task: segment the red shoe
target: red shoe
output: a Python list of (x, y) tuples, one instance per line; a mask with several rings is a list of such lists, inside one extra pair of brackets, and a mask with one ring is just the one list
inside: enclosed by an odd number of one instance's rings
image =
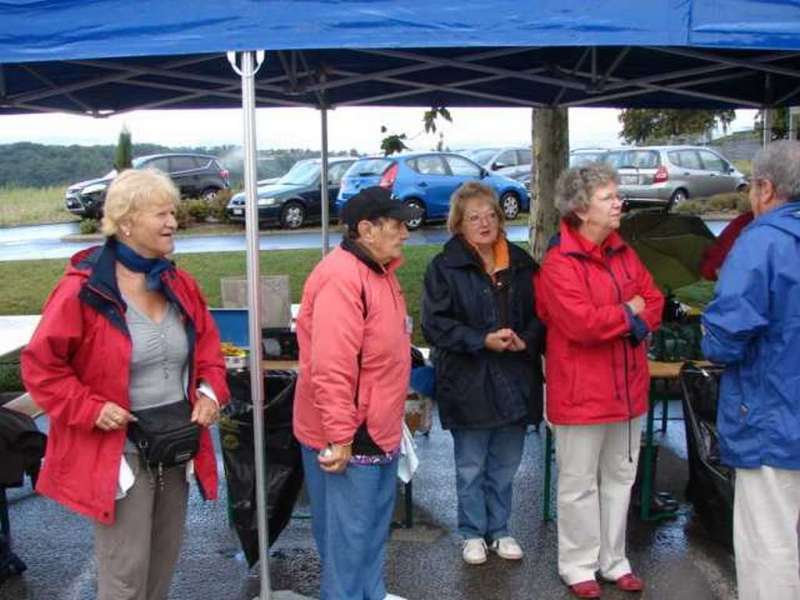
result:
[(587, 580), (568, 586), (571, 593), (578, 598), (600, 598), (601, 594), (601, 590), (600, 586), (596, 580)]
[(616, 579), (614, 583), (618, 589), (627, 592), (639, 592), (643, 590), (645, 585), (643, 580), (632, 573), (628, 573)]

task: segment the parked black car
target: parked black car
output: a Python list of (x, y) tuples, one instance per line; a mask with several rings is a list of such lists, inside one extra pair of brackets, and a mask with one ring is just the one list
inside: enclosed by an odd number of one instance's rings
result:
[[(222, 167), (218, 159), (214, 156), (190, 153), (150, 155), (136, 158), (131, 162), (134, 169), (157, 169), (169, 175), (179, 189), (182, 197), (200, 197), (211, 199), (221, 190), (229, 188), (229, 171)], [(89, 218), (97, 218), (101, 216), (107, 188), (118, 172), (113, 170), (103, 177), (74, 184), (67, 189), (65, 197), (65, 204), (68, 211), (79, 216)]]
[[(277, 224), (286, 229), (295, 229), (309, 222), (321, 220), (321, 159), (308, 159), (297, 162), (288, 172), (275, 182), (257, 188), (259, 222), (260, 225)], [(334, 202), (339, 192), (342, 176), (356, 160), (355, 158), (333, 158), (329, 160), (328, 175), (328, 188), (330, 216), (334, 217)], [(240, 193), (233, 196), (226, 209), (227, 214), (230, 220), (243, 223), (245, 219), (245, 193)]]

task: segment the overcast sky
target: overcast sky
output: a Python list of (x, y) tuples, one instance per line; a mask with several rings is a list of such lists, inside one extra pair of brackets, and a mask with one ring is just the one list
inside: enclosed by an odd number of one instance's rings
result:
[[(242, 124), (241, 111), (234, 109), (220, 110), (138, 111), (103, 119), (59, 114), (0, 116), (0, 143), (24, 141), (70, 145), (114, 144), (123, 123), (129, 128), (135, 143), (155, 143), (171, 146), (189, 146), (242, 145)], [(439, 135), (423, 134), (422, 117), (424, 110), (419, 108), (352, 107), (329, 111), (329, 149), (334, 150), (356, 149), (367, 154), (377, 152), (382, 138), (381, 126), (385, 125), (390, 133), (405, 133), (409, 138), (406, 144), (417, 151), (435, 147)], [(445, 145), (453, 149), (486, 146), (525, 145), (530, 143), (531, 110), (521, 108), (452, 108), (453, 123), (442, 123)], [(257, 143), (259, 148), (321, 148), (319, 111), (297, 108), (266, 108), (257, 110)], [(570, 144), (572, 148), (590, 146), (613, 146), (619, 144), (618, 133), (620, 128), (617, 109), (570, 109)], [(755, 110), (739, 110), (731, 131), (752, 128)]]

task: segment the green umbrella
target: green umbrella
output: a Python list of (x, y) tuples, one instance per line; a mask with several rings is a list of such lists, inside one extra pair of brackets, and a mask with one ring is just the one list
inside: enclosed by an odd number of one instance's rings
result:
[(626, 214), (622, 221), (620, 233), (627, 243), (635, 250), (658, 284), (665, 291), (670, 291), (693, 283), (700, 279), (700, 263), (704, 250), (714, 243), (715, 237), (702, 220), (698, 216), (668, 213), (654, 210), (643, 210)]

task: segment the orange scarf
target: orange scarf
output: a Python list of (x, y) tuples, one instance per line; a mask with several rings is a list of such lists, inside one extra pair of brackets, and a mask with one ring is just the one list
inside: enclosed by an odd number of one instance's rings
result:
[[(510, 260), (508, 244), (504, 232), (500, 231), (497, 239), (493, 245), (492, 252), (493, 250), (494, 269), (490, 274), (485, 263), (481, 258), (481, 263), (484, 269), (487, 273), (494, 281), (497, 273), (509, 268), (510, 264)], [(469, 243), (480, 257), (480, 253), (476, 245)]]

